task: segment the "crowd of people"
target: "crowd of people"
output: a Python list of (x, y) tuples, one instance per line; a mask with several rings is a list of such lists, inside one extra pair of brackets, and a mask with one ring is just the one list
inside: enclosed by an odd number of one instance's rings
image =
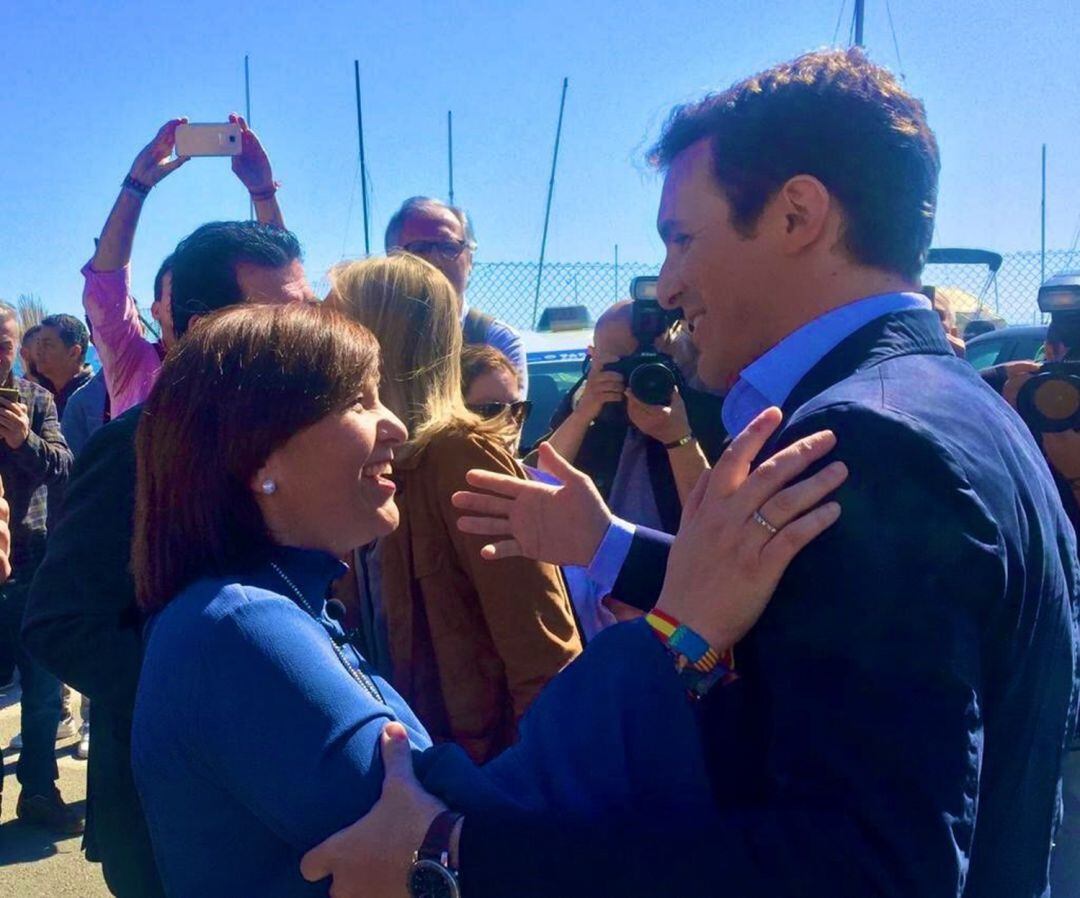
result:
[[(298, 236), (287, 230), (269, 157), (242, 117), (233, 171), (250, 194), (257, 221), (210, 221), (182, 239), (157, 270), (147, 332), (128, 277), (138, 220), (156, 184), (180, 168), (173, 118), (135, 158), (83, 273), (86, 320), (55, 314), (22, 335), (15, 309), (0, 304), (0, 549), (1, 679), (22, 682), (19, 819), (83, 838), (115, 896), (313, 895), (438, 898), (706, 895), (1045, 896), (1062, 824), (1062, 774), (1077, 730), (1079, 570), (1075, 532), (1080, 454), (1069, 434), (1041, 441), (966, 361), (947, 310), (919, 283), (933, 231), (940, 157), (922, 106), (887, 72), (852, 50), (812, 52), (673, 110), (649, 159), (665, 177), (657, 222), (666, 253), (656, 292), (669, 324), (644, 347), (669, 359), (676, 385), (660, 404), (631, 391), (621, 361), (644, 349), (628, 299), (598, 318), (586, 369), (536, 446), (521, 446), (529, 382), (520, 336), (467, 301), (476, 236), (465, 211), (430, 197), (405, 199), (386, 229), (386, 255), (334, 266), (325, 298), (309, 285)], [(84, 696), (81, 753), (89, 753), (86, 820), (58, 794), (54, 745), (64, 714), (64, 683)], [(91, 340), (102, 363), (96, 375), (85, 364)], [(1012, 402), (1026, 367), (1002, 391)], [(1059, 326), (1053, 353), (1071, 353)]]

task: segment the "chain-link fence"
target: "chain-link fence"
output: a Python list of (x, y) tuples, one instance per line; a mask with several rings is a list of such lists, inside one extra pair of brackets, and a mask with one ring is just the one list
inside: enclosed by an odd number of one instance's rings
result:
[(470, 277), (468, 293), (469, 304), (521, 329), (531, 329), (539, 315), (546, 307), (583, 305), (587, 307), (593, 320), (606, 308), (620, 299), (628, 298), (630, 281), (635, 276), (659, 274), (659, 266), (642, 263), (616, 264), (603, 262), (545, 263), (538, 302), (536, 301), (537, 262), (477, 262)]
[[(615, 301), (628, 297), (630, 279), (638, 275), (657, 275), (660, 266), (642, 263), (624, 263), (617, 266), (612, 262), (545, 263), (538, 301), (536, 292), (537, 264), (533, 262), (478, 262), (474, 268), (469, 285), (469, 303), (521, 329), (530, 329), (544, 308), (554, 306), (584, 305), (593, 319)], [(969, 295), (971, 302), (980, 301), (988, 312), (1010, 324), (1029, 324), (1041, 321), (1036, 302), (1038, 288), (1044, 275), (1041, 253), (1036, 251), (1004, 254), (1001, 267), (992, 279), (987, 265), (965, 264), (928, 264), (923, 276), (924, 283), (958, 288)], [(1045, 277), (1072, 268), (1080, 268), (1080, 252), (1048, 251), (1045, 258)]]

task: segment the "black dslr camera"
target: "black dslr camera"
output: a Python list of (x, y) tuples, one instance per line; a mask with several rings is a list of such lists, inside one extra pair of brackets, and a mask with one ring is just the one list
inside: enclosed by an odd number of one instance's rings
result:
[[(1017, 397), (1017, 409), (1028, 425), (1040, 432), (1058, 433), (1071, 429), (1080, 429), (1080, 361), (1060, 361), (1043, 364), (1040, 372), (1024, 384)], [(1067, 272), (1049, 278), (1039, 289), (1038, 300), (1040, 311), (1051, 314), (1051, 331), (1058, 325), (1080, 318), (1080, 272)]]
[(1017, 410), (1032, 429), (1044, 433), (1057, 433), (1072, 429), (1080, 429), (1080, 361), (1044, 362), (1040, 371), (1024, 384), (1017, 396)]
[(681, 383), (681, 376), (672, 357), (656, 350), (653, 345), (654, 341), (668, 330), (681, 316), (681, 311), (666, 311), (660, 305), (656, 295), (657, 276), (634, 277), (631, 283), (632, 311), (632, 332), (639, 345), (634, 353), (604, 366), (604, 370), (615, 371), (622, 374), (631, 393), (645, 404), (663, 406), (670, 404), (675, 387)]
[[(1080, 429), (1080, 361), (1045, 362), (1038, 372), (1023, 385), (1016, 398), (1017, 411), (1035, 433), (1057, 433), (1072, 429)], [(1037, 301), (1041, 312), (1051, 314), (1051, 323), (1048, 335), (1052, 340), (1054, 329), (1073, 331), (1080, 330), (1080, 272), (1069, 272), (1050, 277), (1040, 288)], [(983, 377), (1000, 392), (1008, 373), (1006, 364), (988, 370)], [(1069, 340), (1070, 352), (1080, 349)]]

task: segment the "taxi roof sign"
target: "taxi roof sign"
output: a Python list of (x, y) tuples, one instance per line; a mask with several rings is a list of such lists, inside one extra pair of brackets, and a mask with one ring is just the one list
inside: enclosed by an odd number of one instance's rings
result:
[(535, 330), (554, 332), (587, 329), (593, 327), (587, 308), (581, 304), (572, 306), (552, 307), (545, 308)]

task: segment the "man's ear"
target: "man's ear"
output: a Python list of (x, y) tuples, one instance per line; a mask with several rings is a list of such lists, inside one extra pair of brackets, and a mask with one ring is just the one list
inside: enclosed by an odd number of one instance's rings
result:
[(793, 254), (804, 250), (828, 236), (831, 246), (836, 239), (828, 232), (839, 227), (836, 207), (827, 188), (815, 177), (808, 175), (798, 175), (788, 180), (781, 188), (772, 202), (777, 205), (774, 213), (782, 217), (784, 234), (782, 240), (786, 250)]

